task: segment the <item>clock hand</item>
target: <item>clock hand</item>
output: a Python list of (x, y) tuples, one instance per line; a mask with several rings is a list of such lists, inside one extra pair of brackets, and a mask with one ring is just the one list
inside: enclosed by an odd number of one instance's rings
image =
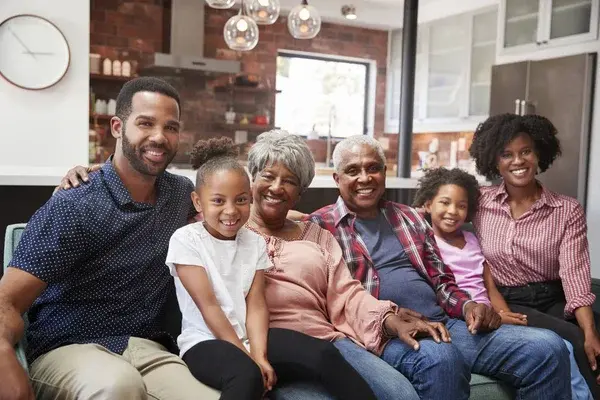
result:
[(8, 29), (15, 38), (21, 45), (21, 46), (25, 48), (27, 54), (30, 54), (35, 60), (36, 58), (35, 56), (23, 42), (14, 32), (10, 27), (11, 26), (7, 26)]
[(55, 53), (49, 52), (23, 52), (23, 54), (39, 55), (43, 55), (48, 56), (55, 55)]

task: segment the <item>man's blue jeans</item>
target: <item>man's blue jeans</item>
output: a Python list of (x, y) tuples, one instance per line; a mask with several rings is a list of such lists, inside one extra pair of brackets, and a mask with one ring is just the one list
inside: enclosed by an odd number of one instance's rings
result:
[[(420, 400), (410, 381), (383, 360), (346, 338), (338, 340), (333, 343), (344, 357), (365, 380), (369, 385), (379, 400)], [(270, 399), (281, 400), (334, 400), (332, 396), (327, 393), (324, 388), (316, 383), (308, 382), (302, 382), (281, 385), (270, 395)]]
[(411, 381), (419, 396), (426, 399), (468, 399), (470, 391), (469, 385), (471, 372), (495, 378), (517, 389), (517, 399), (571, 399), (569, 352), (562, 339), (553, 332), (548, 330), (509, 325), (503, 325), (495, 331), (473, 335), (469, 332), (464, 321), (451, 318), (446, 325), (450, 333), (452, 342), (439, 344), (430, 339), (420, 340), (420, 349), (416, 351), (398, 339), (394, 339), (386, 346), (382, 358)]

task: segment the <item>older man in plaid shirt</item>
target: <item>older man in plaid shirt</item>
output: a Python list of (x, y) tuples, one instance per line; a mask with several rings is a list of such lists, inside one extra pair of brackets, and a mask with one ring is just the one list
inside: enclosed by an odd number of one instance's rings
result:
[(411, 380), (420, 397), (426, 399), (468, 399), (471, 372), (496, 378), (515, 388), (519, 399), (571, 399), (568, 351), (561, 339), (551, 331), (520, 326), (500, 325), (500, 318), (490, 307), (472, 301), (467, 293), (459, 289), (452, 273), (442, 260), (431, 228), (417, 211), (407, 206), (384, 200), (386, 169), (384, 152), (378, 141), (367, 136), (356, 136), (344, 140), (336, 146), (333, 157), (335, 171), (334, 178), (339, 188), (340, 196), (335, 204), (323, 208), (310, 215), (309, 219), (333, 233), (343, 249), (344, 258), (351, 272), (375, 297), (392, 301), (400, 306), (413, 309), (432, 321), (444, 322), (451, 336), (451, 343), (438, 343), (424, 338), (418, 351), (398, 340), (391, 340), (385, 349), (382, 358)]

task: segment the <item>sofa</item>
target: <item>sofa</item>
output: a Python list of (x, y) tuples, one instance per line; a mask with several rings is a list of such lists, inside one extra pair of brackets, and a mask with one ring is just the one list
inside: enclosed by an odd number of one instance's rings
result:
[[(514, 390), (506, 385), (494, 380), (481, 375), (473, 374), (471, 381), (471, 392), (470, 399), (475, 400), (507, 400), (514, 399)], [(4, 257), (4, 268), (6, 268), (9, 262), (25, 228), (25, 224), (8, 225), (5, 236)], [(180, 324), (181, 318), (174, 293), (169, 298), (167, 308), (174, 310), (166, 318), (164, 322), (167, 330), (172, 334), (176, 335), (180, 329)], [(16, 348), (18, 359), (26, 370), (28, 367), (25, 355), (26, 341), (23, 339)], [(593, 292), (600, 298), (600, 280), (594, 279), (592, 285)], [(594, 308), (595, 311), (600, 312), (600, 301), (596, 301)], [(27, 324), (26, 316), (24, 316), (25, 322)]]

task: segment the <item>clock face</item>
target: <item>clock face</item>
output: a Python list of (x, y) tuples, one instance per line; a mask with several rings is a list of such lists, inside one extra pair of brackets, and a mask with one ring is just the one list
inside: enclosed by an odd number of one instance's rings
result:
[(70, 53), (67, 41), (61, 31), (49, 21), (41, 17), (30, 15), (17, 15), (7, 19), (0, 24), (0, 75), (13, 84), (22, 88), (35, 90), (44, 89), (52, 86), (62, 79), (68, 68), (70, 60)]

